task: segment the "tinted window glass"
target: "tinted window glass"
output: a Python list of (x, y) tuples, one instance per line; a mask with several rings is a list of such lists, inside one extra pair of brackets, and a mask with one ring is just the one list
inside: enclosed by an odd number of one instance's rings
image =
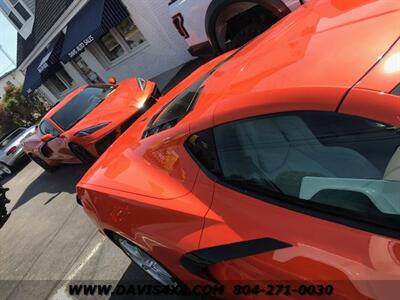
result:
[(152, 119), (143, 135), (143, 138), (147, 137), (159, 132), (173, 127), (191, 111), (194, 107), (203, 88), (204, 82), (221, 66), (232, 58), (244, 48), (242, 47), (212, 68), (212, 69), (199, 79), (195, 82), (183, 92), (174, 99), (166, 106), (154, 117)]
[(151, 121), (149, 125), (144, 134), (144, 138), (145, 137), (152, 135), (156, 133), (170, 128), (174, 126), (190, 112), (193, 108), (201, 91), (201, 86), (208, 77), (207, 75), (196, 82), (180, 95), (178, 96), (162, 109), (160, 113), (155, 116)]
[(45, 120), (41, 122), (39, 126), (40, 132), (43, 134), (53, 134), (51, 135), (56, 136), (60, 133), (47, 121)]
[(219, 167), (214, 143), (214, 139), (212, 129), (207, 131), (202, 132), (192, 135), (186, 142), (186, 146), (195, 159), (199, 162), (200, 165), (210, 172), (215, 175), (219, 175)]
[(189, 90), (177, 98), (168, 105), (166, 107), (163, 111), (158, 117), (152, 125), (157, 126), (170, 122), (175, 119), (182, 118), (188, 111), (190, 107), (192, 102), (195, 98), (197, 90)]
[(306, 112), (255, 118), (231, 123), (215, 128), (216, 147), (222, 174), (225, 181), (238, 188), (263, 195), (279, 194), (296, 198), (307, 204), (335, 207), (365, 215), (371, 214), (400, 216), (400, 133), (399, 129), (369, 120), (331, 113)]
[(64, 130), (67, 130), (74, 126), (75, 124), (89, 113), (107, 97), (115, 88), (114, 86), (105, 86), (103, 87), (89, 87), (85, 89), (71, 100), (63, 107), (57, 112), (53, 115), (51, 119), (59, 126)]
[(0, 141), (0, 149), (4, 148), (5, 147), (9, 144), (15, 139), (21, 135), (26, 130), (23, 128), (19, 128), (10, 134)]

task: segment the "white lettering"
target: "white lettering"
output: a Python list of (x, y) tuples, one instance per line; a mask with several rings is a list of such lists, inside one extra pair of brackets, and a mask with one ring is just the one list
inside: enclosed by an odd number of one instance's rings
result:
[(80, 43), (72, 50), (68, 53), (69, 57), (72, 58), (76, 56), (79, 52), (83, 51), (84, 48), (94, 41), (94, 37), (91, 35), (90, 35), (86, 38)]

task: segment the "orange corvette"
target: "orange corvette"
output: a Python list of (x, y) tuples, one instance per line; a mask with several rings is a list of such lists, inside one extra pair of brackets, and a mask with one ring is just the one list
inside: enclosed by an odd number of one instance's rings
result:
[(109, 85), (86, 85), (75, 90), (48, 112), (39, 124), (34, 135), (25, 141), (24, 150), (31, 159), (48, 171), (55, 166), (66, 163), (92, 163), (126, 130), (131, 126), (133, 122), (155, 103), (159, 93), (154, 82), (149, 81), (139, 78), (131, 78), (116, 84), (115, 79), (111, 77)]
[(331, 299), (397, 299), (400, 290), (400, 1), (348, 0), (317, 0), (309, 2), (238, 51), (225, 54), (203, 66), (163, 97), (148, 111), (95, 163), (78, 184), (78, 201), (100, 230), (115, 242), (135, 262), (160, 283), (167, 285), (183, 284), (194, 289), (196, 283), (223, 284), (225, 298), (241, 297), (245, 299), (278, 297), (321, 296)]

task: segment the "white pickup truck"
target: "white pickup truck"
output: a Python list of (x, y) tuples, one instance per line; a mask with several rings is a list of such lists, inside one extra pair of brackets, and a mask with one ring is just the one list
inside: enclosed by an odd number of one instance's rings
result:
[(295, 9), (304, 4), (305, 0), (171, 0), (169, 3), (169, 10), (174, 25), (178, 31), (186, 40), (189, 47), (188, 51), (194, 56), (198, 56), (216, 53), (221, 53), (239, 47), (264, 31), (280, 19)]

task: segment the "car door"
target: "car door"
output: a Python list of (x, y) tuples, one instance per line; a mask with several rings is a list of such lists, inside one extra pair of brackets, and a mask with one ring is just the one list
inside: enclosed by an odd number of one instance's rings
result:
[(307, 295), (333, 297), (337, 299), (393, 299), (400, 291), (400, 233), (400, 173), (400, 143), (399, 124), (388, 124), (362, 117), (336, 113), (312, 111), (270, 115), (228, 123), (198, 134), (210, 153), (208, 160), (213, 157), (212, 163), (203, 163), (202, 155), (190, 150), (209, 177), (210, 184), (215, 183), (213, 202), (206, 218), (199, 250), (186, 254), (181, 262), (185, 267), (200, 276), (210, 278), (225, 285), (227, 294), (238, 296), (261, 298), (274, 296), (297, 297)]
[(77, 161), (75, 157), (68, 147), (68, 143), (62, 134), (62, 132), (54, 126), (51, 122), (47, 120), (43, 120), (39, 125), (39, 129), (42, 135), (51, 134), (54, 138), (47, 142), (43, 142), (39, 147), (38, 151), (40, 152), (41, 156), (43, 156), (47, 159), (49, 159), (61, 162), (72, 162)]

